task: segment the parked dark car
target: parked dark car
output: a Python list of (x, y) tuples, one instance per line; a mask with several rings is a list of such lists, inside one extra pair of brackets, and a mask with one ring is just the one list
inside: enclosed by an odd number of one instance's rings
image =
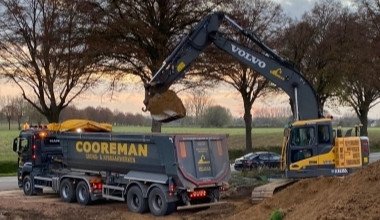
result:
[(241, 157), (236, 159), (235, 162), (234, 166), (235, 170), (239, 170), (248, 169), (250, 170), (254, 168), (265, 167), (276, 168), (280, 167), (280, 163), (281, 157), (280, 155), (274, 152), (261, 151), (259, 152), (255, 152), (249, 153)]

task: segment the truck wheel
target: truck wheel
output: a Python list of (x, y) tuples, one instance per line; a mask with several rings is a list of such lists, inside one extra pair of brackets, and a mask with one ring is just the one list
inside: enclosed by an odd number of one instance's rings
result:
[(73, 183), (68, 179), (64, 179), (60, 184), (60, 196), (63, 201), (66, 202), (70, 203), (75, 202), (76, 198), (75, 191), (75, 187)]
[(30, 176), (28, 175), (26, 175), (23, 179), (23, 191), (25, 195), (30, 196), (35, 194), (34, 189), (33, 181), (32, 180)]
[(88, 205), (92, 202), (91, 197), (87, 183), (84, 181), (80, 181), (77, 186), (76, 191), (77, 202), (82, 205)]
[(156, 187), (150, 191), (148, 201), (150, 211), (153, 215), (157, 216), (161, 216), (169, 214), (174, 210), (175, 204), (173, 203), (168, 203), (166, 200), (164, 193), (160, 188)]
[(127, 197), (127, 205), (129, 210), (136, 213), (142, 213), (146, 212), (148, 207), (147, 200), (146, 198), (143, 198), (143, 195), (141, 189), (137, 186), (133, 186), (128, 190)]

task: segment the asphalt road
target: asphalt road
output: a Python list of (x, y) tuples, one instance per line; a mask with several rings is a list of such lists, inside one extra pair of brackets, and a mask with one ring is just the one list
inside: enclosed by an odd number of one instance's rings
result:
[[(18, 189), (17, 181), (17, 177), (16, 176), (13, 176), (9, 177), (0, 177), (0, 191), (6, 191)], [(376, 152), (378, 153), (371, 153), (370, 156), (370, 163), (380, 160), (380, 152)], [(231, 165), (231, 170), (234, 170), (233, 165)]]
[(0, 191), (6, 191), (18, 189), (17, 181), (17, 177), (15, 176), (12, 176), (8, 177), (0, 177)]

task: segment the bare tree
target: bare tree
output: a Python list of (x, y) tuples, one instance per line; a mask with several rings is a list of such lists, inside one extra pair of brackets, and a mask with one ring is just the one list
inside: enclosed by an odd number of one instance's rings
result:
[[(213, 63), (216, 63), (220, 68), (217, 77), (223, 81), (230, 85), (238, 91), (242, 97), (244, 109), (245, 134), (246, 138), (246, 151), (249, 152), (253, 150), (252, 143), (252, 114), (251, 112), (253, 104), (264, 92), (267, 87), (269, 82), (258, 73), (241, 63), (237, 63), (234, 59), (226, 54), (213, 51), (214, 58)], [(237, 1), (234, 1), (231, 5), (233, 9), (231, 16), (242, 26), (248, 30), (253, 32), (266, 42), (270, 42), (280, 31), (287, 21), (287, 19), (280, 6), (280, 5), (272, 1), (262, 0), (246, 1), (241, 0)], [(245, 45), (249, 48), (252, 48), (251, 41), (239, 33), (235, 35), (236, 32), (227, 29), (226, 32), (241, 44)], [(254, 47), (253, 49), (259, 49)]]
[(299, 22), (292, 22), (284, 32), (283, 36), (279, 40), (281, 43), (281, 52), (292, 61), (295, 65), (304, 75), (313, 86), (316, 92), (320, 107), (320, 111), (323, 112), (324, 105), (328, 98), (332, 97), (336, 91), (337, 87), (340, 83), (340, 72), (337, 67), (340, 60), (340, 56), (337, 52), (338, 39), (332, 33), (333, 26), (345, 10), (341, 4), (337, 1), (330, 1), (324, 0), (317, 2), (311, 10), (305, 14)]
[[(4, 75), (15, 83), (22, 92), (22, 96), (35, 108), (45, 116), (49, 122), (58, 122), (60, 112), (75, 98), (94, 84), (96, 80), (94, 65), (96, 61), (94, 51), (89, 47), (88, 36), (92, 27), (86, 17), (82, 16), (81, 10), (88, 10), (80, 5), (81, 1), (65, 0), (0, 0), (1, 11), (0, 16), (0, 67)], [(38, 100), (37, 104), (34, 100)]]
[(31, 125), (39, 125), (45, 122), (46, 124), (46, 117), (43, 115), (35, 108), (28, 102), (26, 102), (25, 113), (25, 118), (26, 122), (27, 122)]
[(1, 110), (6, 119), (8, 123), (8, 128), (10, 131), (10, 128), (11, 120), (14, 119), (15, 115), (15, 105), (14, 101), (15, 99), (10, 96), (7, 96), (3, 98), (3, 102), (4, 101), (2, 110)]
[[(359, 3), (359, 8), (360, 8), (359, 12), (369, 24), (373, 35), (374, 46), (379, 49), (380, 45), (380, 1), (378, 0), (360, 0)], [(372, 58), (377, 60), (378, 61), (373, 63), (374, 67), (378, 70), (380, 70), (380, 50), (375, 50)], [(380, 90), (380, 75), (379, 71), (376, 72), (379, 74), (375, 74), (371, 76), (371, 78), (374, 82), (374, 86), (379, 90)]]
[(211, 106), (212, 102), (211, 98), (208, 96), (206, 91), (202, 89), (195, 89), (190, 91), (190, 95), (186, 100), (185, 106), (186, 106), (187, 111), (189, 114), (194, 116), (194, 120), (196, 124), (200, 122), (201, 117), (206, 109)]
[[(106, 58), (113, 61), (107, 63), (113, 68), (122, 73), (117, 79), (128, 74), (138, 77), (144, 85), (147, 85), (151, 79), (153, 74), (158, 70), (164, 60), (179, 41), (181, 37), (191, 26), (202, 18), (220, 3), (227, 1), (215, 0), (149, 0), (145, 1), (133, 0), (98, 0), (97, 3), (100, 9), (94, 14), (98, 18), (102, 12), (105, 18), (99, 20), (104, 23), (104, 29), (99, 29), (99, 34), (98, 43)], [(161, 123), (152, 120), (152, 131), (157, 132), (161, 132)]]
[(379, 44), (378, 37), (379, 37), (378, 33), (374, 32), (373, 28), (368, 20), (367, 14), (351, 13), (342, 19), (340, 27), (337, 27), (336, 32), (341, 34), (341, 50), (342, 62), (340, 68), (344, 74), (340, 89), (340, 99), (353, 108), (360, 121), (363, 126), (361, 130), (361, 135), (368, 135), (367, 126), (368, 128), (368, 113), (371, 108), (380, 103), (377, 99), (380, 99), (380, 90), (376, 87), (376, 83), (373, 79), (379, 76), (380, 69), (378, 63), (380, 59), (377, 55), (379, 50), (377, 45)]
[(12, 99), (12, 101), (14, 108), (14, 116), (16, 120), (18, 125), (18, 129), (21, 130), (21, 121), (24, 116), (25, 116), (27, 104), (24, 98), (22, 97), (16, 97)]

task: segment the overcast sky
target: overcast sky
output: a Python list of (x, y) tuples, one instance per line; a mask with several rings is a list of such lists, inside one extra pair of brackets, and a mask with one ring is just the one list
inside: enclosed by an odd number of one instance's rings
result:
[[(285, 12), (291, 17), (300, 19), (305, 12), (308, 11), (313, 8), (314, 4), (320, 0), (273, 0), (276, 2), (280, 3), (282, 6)], [(354, 0), (340, 0), (344, 6), (350, 6), (352, 5)]]
[(304, 13), (312, 8), (314, 4), (317, 0), (274, 0), (277, 2), (281, 4), (284, 10), (290, 17), (299, 19)]

